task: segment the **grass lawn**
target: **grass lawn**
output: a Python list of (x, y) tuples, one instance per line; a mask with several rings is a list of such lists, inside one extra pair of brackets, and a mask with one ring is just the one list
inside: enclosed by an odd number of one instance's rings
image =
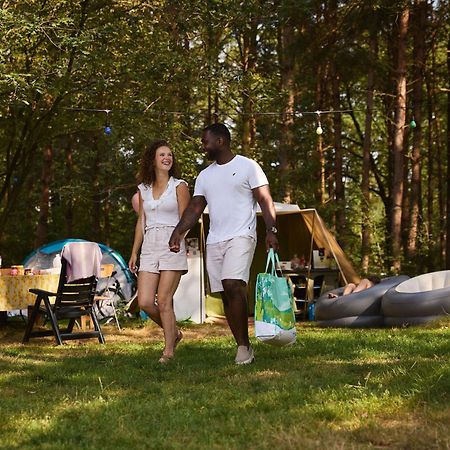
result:
[(152, 324), (138, 325), (130, 322), (122, 333), (109, 326), (104, 328), (108, 344), (100, 345), (95, 340), (72, 342), (58, 348), (51, 339), (33, 339), (30, 344), (21, 345), (24, 324), (12, 320), (0, 333), (0, 449), (7, 449), (283, 449), (441, 449), (450, 448), (450, 320), (420, 328), (359, 330), (341, 329), (320, 329), (309, 323), (299, 323), (297, 344), (289, 348), (276, 348), (255, 342), (256, 363), (249, 366), (234, 366), (235, 349), (226, 326), (218, 324), (191, 325), (181, 324), (186, 337), (179, 346), (176, 360), (164, 367), (157, 363), (162, 347), (160, 331)]

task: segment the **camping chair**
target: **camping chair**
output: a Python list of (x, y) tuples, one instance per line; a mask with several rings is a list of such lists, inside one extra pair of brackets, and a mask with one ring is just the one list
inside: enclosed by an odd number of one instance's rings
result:
[(96, 303), (96, 312), (100, 319), (105, 318), (107, 319), (105, 324), (107, 324), (113, 320), (115, 320), (118, 330), (122, 331), (118, 318), (115, 302), (115, 290), (111, 285), (112, 279), (116, 272), (114, 272), (114, 264), (102, 264), (100, 278), (106, 279), (106, 286), (96, 295), (94, 299)]
[[(23, 343), (28, 342), (30, 338), (54, 335), (58, 345), (62, 345), (64, 340), (92, 338), (97, 337), (100, 343), (105, 343), (104, 337), (97, 319), (93, 310), (94, 299), (97, 283), (97, 278), (100, 268), (101, 252), (97, 244), (87, 242), (70, 242), (64, 247), (62, 258), (62, 265), (58, 288), (56, 293), (46, 291), (39, 289), (30, 289), (29, 291), (37, 296), (24, 334)], [(89, 315), (94, 325), (94, 330), (73, 332), (75, 321), (85, 315)], [(40, 315), (46, 315), (50, 321), (53, 330), (33, 331), (33, 327)], [(62, 330), (59, 324), (60, 320), (69, 320), (67, 328)], [(49, 301), (51, 297), (55, 298), (54, 302)], [(90, 274), (87, 276), (77, 277), (77, 276)], [(72, 279), (75, 275), (78, 279)]]

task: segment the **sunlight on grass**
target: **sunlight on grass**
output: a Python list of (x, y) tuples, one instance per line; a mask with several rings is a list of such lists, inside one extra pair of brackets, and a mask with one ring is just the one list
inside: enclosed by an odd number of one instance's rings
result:
[(103, 346), (92, 342), (74, 343), (59, 348), (47, 342), (28, 346), (11, 343), (2, 346), (0, 370), (2, 441), (0, 448), (22, 449), (53, 448), (71, 449), (76, 448), (181, 448), (185, 449), (210, 448), (290, 449), (305, 448), (368, 448), (388, 446), (394, 448), (444, 448), (449, 442), (450, 394), (449, 331), (441, 328), (394, 330), (323, 330), (301, 324), (297, 345), (287, 348), (275, 348), (255, 342), (256, 363), (245, 368), (234, 365), (235, 345), (226, 329), (220, 334), (213, 328), (187, 327), (175, 361), (165, 367), (156, 363), (162, 349), (161, 334), (151, 327), (137, 330), (138, 339), (133, 339), (133, 329)]

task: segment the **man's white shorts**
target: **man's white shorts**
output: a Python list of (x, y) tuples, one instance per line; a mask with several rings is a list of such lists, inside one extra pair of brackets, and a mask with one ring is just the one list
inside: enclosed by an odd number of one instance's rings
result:
[(236, 237), (226, 241), (207, 245), (206, 250), (207, 268), (210, 282), (211, 292), (219, 292), (223, 291), (222, 280), (229, 279), (242, 280), (247, 283), (249, 279), (250, 268), (253, 258), (256, 246), (256, 240), (250, 236)]

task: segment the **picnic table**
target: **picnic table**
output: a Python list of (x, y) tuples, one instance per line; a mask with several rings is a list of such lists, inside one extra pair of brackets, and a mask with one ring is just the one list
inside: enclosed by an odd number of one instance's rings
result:
[(37, 295), (30, 294), (29, 289), (34, 288), (41, 289), (53, 292), (57, 291), (60, 274), (56, 274), (10, 275), (8, 269), (1, 269), (0, 280), (0, 314), (4, 319), (7, 311), (25, 309), (34, 304)]

